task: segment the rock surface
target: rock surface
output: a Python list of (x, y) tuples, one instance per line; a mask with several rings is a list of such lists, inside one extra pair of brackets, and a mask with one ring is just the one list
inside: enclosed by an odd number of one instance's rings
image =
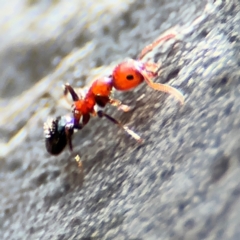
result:
[[(2, 3), (0, 22), (1, 29), (0, 64), (1, 75), (0, 90), (1, 97), (0, 104), (0, 160), (1, 191), (0, 239), (179, 239), (240, 239), (240, 219), (239, 215), (240, 201), (240, 117), (240, 5), (238, 0), (216, 1), (139, 1), (100, 1), (96, 2), (75, 0), (70, 5), (68, 1), (32, 1), (13, 0)], [(61, 100), (62, 92), (61, 85), (67, 81), (76, 86), (81, 86), (98, 75), (108, 74), (115, 64), (128, 57), (135, 58), (142, 48), (172, 26), (177, 30), (179, 39), (166, 42), (147, 55), (145, 60), (150, 59), (162, 64), (160, 77), (154, 80), (167, 83), (180, 89), (186, 97), (186, 102), (182, 107), (171, 97), (148, 88), (144, 84), (132, 92), (115, 94), (125, 103), (135, 107), (131, 113), (121, 113), (109, 107), (108, 112), (137, 132), (145, 139), (144, 144), (139, 145), (121, 131), (104, 120), (94, 119), (74, 138), (74, 153), (70, 154), (67, 150), (57, 157), (51, 157), (45, 151), (42, 126), (47, 117), (70, 113), (70, 109), (65, 109)], [(78, 153), (81, 157), (83, 171), (73, 159)]]

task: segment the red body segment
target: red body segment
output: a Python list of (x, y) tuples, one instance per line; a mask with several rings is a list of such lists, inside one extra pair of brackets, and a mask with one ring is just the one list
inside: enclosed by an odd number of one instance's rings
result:
[(90, 115), (90, 114), (94, 114), (94, 107), (97, 103), (101, 97), (105, 99), (107, 98), (107, 101), (109, 101), (108, 99), (111, 94), (112, 88), (112, 79), (107, 77), (102, 77), (104, 78), (96, 79), (89, 88), (85, 96), (84, 97), (77, 100), (73, 103), (74, 114), (74, 118), (79, 122), (81, 118), (82, 117), (83, 117), (83, 121), (82, 119), (84, 126), (89, 121)]
[(114, 70), (113, 71), (112, 78), (113, 86), (116, 90), (125, 91), (132, 89), (136, 87), (144, 81), (144, 78), (140, 71), (144, 68), (144, 65), (140, 62), (136, 60), (130, 59), (128, 60), (123, 62), (116, 66)]
[(112, 78), (110, 77), (105, 77), (97, 79), (96, 79), (92, 84), (89, 89), (89, 92), (91, 92), (96, 96), (102, 96), (107, 97), (105, 96), (110, 96), (112, 89)]

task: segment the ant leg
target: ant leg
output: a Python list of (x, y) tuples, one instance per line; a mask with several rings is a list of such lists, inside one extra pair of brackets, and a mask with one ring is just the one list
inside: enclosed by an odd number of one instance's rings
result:
[(74, 123), (74, 125), (70, 124), (71, 125), (66, 125), (65, 127), (65, 131), (68, 144), (70, 151), (74, 150), (73, 149), (72, 142), (72, 136), (74, 132), (74, 129), (81, 130), (83, 127), (83, 125), (79, 123)]
[(104, 112), (100, 110), (100, 111), (97, 112), (97, 114), (100, 118), (105, 117), (112, 122), (117, 125), (124, 130), (138, 142), (140, 143), (143, 142), (143, 138), (142, 140), (141, 137), (137, 134), (128, 128), (127, 126), (123, 125), (118, 121), (109, 115)]
[[(162, 42), (163, 42), (176, 37), (177, 34), (175, 33), (173, 29), (171, 29), (166, 32), (164, 33), (166, 34), (161, 34), (161, 36), (156, 40), (150, 44), (145, 47), (141, 52), (138, 59), (140, 60), (155, 47)], [(169, 32), (168, 33), (168, 34), (165, 33)]]
[(82, 121), (84, 127), (89, 121), (90, 119), (90, 114), (85, 114), (82, 116)]
[(182, 93), (178, 90), (175, 88), (165, 84), (158, 83), (154, 83), (151, 79), (149, 75), (149, 74), (144, 71), (142, 71), (141, 74), (143, 75), (144, 79), (149, 86), (154, 89), (160, 91), (173, 95), (181, 104), (184, 104), (184, 97)]
[(72, 140), (70, 135), (67, 135), (67, 140), (70, 152), (71, 151), (73, 151)]
[(65, 126), (65, 132), (67, 141), (69, 148), (70, 152), (71, 151), (73, 150), (72, 141), (73, 130), (72, 126)]
[(67, 83), (63, 86), (64, 88), (64, 96), (66, 96), (68, 92), (71, 94), (73, 102), (74, 101), (78, 101), (79, 99), (79, 97), (75, 91), (71, 86), (69, 83)]
[(84, 124), (76, 123), (74, 123), (73, 129), (80, 130), (84, 127)]
[(127, 112), (131, 110), (131, 107), (127, 105), (121, 104), (123, 103), (119, 100), (110, 98), (109, 103), (112, 105), (125, 112)]

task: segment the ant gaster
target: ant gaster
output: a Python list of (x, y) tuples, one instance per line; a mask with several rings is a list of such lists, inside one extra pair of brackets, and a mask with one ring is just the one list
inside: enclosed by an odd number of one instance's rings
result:
[(44, 125), (46, 144), (47, 151), (51, 154), (56, 155), (60, 153), (68, 143), (70, 150), (72, 150), (72, 144), (71, 140), (74, 130), (78, 130), (84, 127), (88, 122), (91, 115), (95, 116), (104, 117), (123, 129), (136, 140), (141, 143), (142, 139), (138, 135), (128, 128), (101, 110), (96, 112), (96, 106), (105, 107), (108, 103), (126, 112), (130, 110), (130, 107), (121, 103), (121, 101), (112, 98), (111, 95), (113, 88), (120, 91), (127, 91), (136, 87), (145, 81), (150, 87), (156, 90), (171, 94), (182, 104), (184, 103), (184, 98), (181, 92), (171, 86), (159, 83), (155, 83), (151, 80), (158, 74), (157, 71), (160, 65), (150, 62), (142, 63), (142, 58), (158, 44), (163, 41), (173, 38), (176, 34), (169, 34), (158, 39), (154, 42), (143, 49), (138, 59), (139, 60), (129, 59), (117, 65), (110, 76), (97, 79), (90, 85), (85, 96), (79, 96), (69, 84), (64, 84), (64, 93), (65, 97), (69, 92), (73, 101), (73, 117), (62, 116), (47, 122)]
[(44, 124), (45, 143), (47, 151), (53, 155), (58, 155), (64, 149), (68, 142), (70, 150), (72, 150), (72, 144), (71, 139), (74, 132), (74, 129), (79, 129), (83, 128), (78, 124), (75, 124), (73, 118), (69, 116), (60, 116), (55, 119), (48, 119)]

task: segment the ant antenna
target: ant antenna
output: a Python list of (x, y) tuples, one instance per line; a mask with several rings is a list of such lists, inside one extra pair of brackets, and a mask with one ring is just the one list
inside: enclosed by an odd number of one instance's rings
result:
[(138, 59), (140, 60), (155, 47), (160, 44), (160, 43), (176, 37), (176, 32), (175, 34), (173, 30), (172, 31), (168, 31), (166, 32), (171, 32), (167, 34), (162, 36), (162, 35), (156, 40), (150, 44), (145, 47), (141, 52)]
[(143, 71), (141, 73), (144, 77), (145, 82), (152, 88), (159, 91), (167, 93), (172, 95), (182, 104), (184, 104), (184, 97), (182, 93), (178, 90), (177, 89), (172, 87), (169, 85), (158, 83), (153, 82), (149, 77), (148, 74)]

